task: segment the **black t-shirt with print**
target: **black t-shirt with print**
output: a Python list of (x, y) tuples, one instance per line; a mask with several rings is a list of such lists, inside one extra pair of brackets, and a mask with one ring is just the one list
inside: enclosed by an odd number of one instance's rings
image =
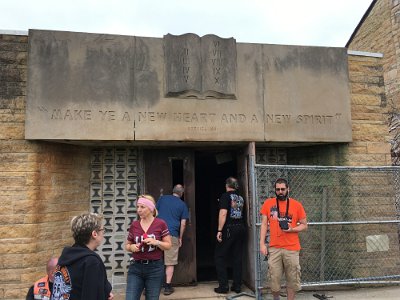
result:
[(227, 209), (227, 215), (225, 224), (228, 226), (235, 224), (244, 224), (244, 218), (245, 212), (244, 208), (245, 206), (243, 197), (238, 194), (238, 193), (234, 191), (226, 192), (220, 197), (219, 204), (219, 209)]

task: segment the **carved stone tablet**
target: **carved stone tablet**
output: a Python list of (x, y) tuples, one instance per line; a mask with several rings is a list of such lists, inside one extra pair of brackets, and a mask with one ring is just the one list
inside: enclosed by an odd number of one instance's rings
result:
[(207, 35), (201, 38), (194, 34), (188, 34), (177, 36), (167, 34), (164, 38), (166, 93), (166, 97), (193, 98), (203, 99), (208, 98), (236, 99), (236, 43), (234, 38), (224, 39), (214, 35)]
[(202, 56), (202, 81), (203, 95), (206, 97), (235, 99), (236, 87), (236, 43), (234, 38), (226, 39), (220, 38), (214, 35), (206, 35), (201, 38)]
[(201, 91), (201, 58), (200, 37), (194, 34), (186, 34), (179, 36), (169, 34), (164, 37), (164, 43), (166, 83), (166, 95), (170, 97), (196, 97)]

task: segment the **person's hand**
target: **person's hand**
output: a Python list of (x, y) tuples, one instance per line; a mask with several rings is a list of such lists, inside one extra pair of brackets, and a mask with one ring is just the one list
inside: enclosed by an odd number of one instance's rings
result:
[(141, 243), (136, 243), (138, 244), (131, 244), (130, 247), (130, 251), (133, 252), (138, 252), (140, 251)]
[(263, 242), (260, 246), (260, 251), (261, 255), (266, 256), (268, 255), (268, 251), (267, 247)]
[(143, 242), (148, 245), (156, 246), (160, 243), (159, 242), (157, 239), (153, 238), (146, 238)]
[(110, 292), (108, 299), (109, 300), (113, 300), (114, 298), (114, 297), (113, 293)]
[(290, 233), (295, 232), (291, 225), (290, 226), (290, 222), (288, 225), (288, 229), (284, 230), (281, 230), (288, 233)]
[(216, 237), (218, 242), (222, 242), (222, 232), (220, 231), (218, 231)]

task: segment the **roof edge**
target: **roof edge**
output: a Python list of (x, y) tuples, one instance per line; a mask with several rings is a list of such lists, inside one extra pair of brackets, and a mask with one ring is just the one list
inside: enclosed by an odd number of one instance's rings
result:
[(345, 46), (345, 48), (348, 48), (349, 45), (352, 41), (355, 36), (362, 25), (367, 17), (368, 17), (371, 11), (375, 5), (377, 1), (378, 0), (373, 0), (370, 5), (366, 11), (350, 37)]
[(9, 35), (26, 35), (26, 36), (28, 35), (28, 31), (18, 30), (8, 30), (0, 29), (0, 34)]

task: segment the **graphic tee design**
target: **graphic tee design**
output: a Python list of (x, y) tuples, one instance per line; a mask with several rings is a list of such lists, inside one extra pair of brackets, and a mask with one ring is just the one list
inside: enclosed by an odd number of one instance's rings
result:
[(233, 193), (231, 194), (230, 195), (231, 200), (230, 205), (231, 206), (230, 213), (230, 218), (233, 219), (241, 219), (243, 218), (242, 214), (243, 212), (244, 200), (240, 195)]
[(64, 265), (63, 267), (57, 266), (56, 269), (54, 276), (54, 281), (52, 294), (51, 299), (54, 300), (66, 300), (70, 299), (70, 293), (72, 285), (71, 278), (69, 274), (68, 270)]
[(280, 214), (278, 218), (277, 206), (272, 206), (270, 210), (270, 219), (274, 220), (278, 220), (281, 221), (286, 220), (290, 222), (292, 222), (293, 217), (292, 214), (289, 213), (286, 217), (284, 212), (280, 212)]

